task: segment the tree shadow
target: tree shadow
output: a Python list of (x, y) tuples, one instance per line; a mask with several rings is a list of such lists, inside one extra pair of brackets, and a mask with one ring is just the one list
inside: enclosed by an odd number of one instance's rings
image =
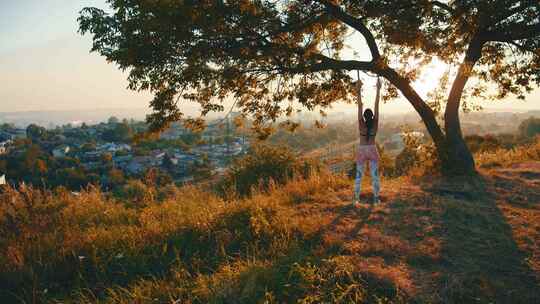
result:
[(498, 182), (510, 189), (524, 188), (521, 180), (515, 179), (496, 180), (491, 177), (478, 176), (461, 180), (439, 180), (423, 187), (427, 196), (432, 198), (433, 203), (439, 204), (440, 214), (434, 220), (440, 223), (437, 233), (440, 239), (440, 260), (431, 266), (432, 270), (441, 272), (435, 283), (438, 291), (435, 299), (444, 303), (540, 303), (540, 287), (537, 274), (527, 263), (527, 253), (520, 249), (513, 235), (512, 228), (498, 205), (499, 195), (495, 190)]
[[(376, 219), (370, 218), (380, 212), (371, 204), (363, 204), (359, 207), (355, 207), (348, 203), (324, 209), (330, 211), (334, 216), (328, 224), (322, 225), (314, 235), (304, 241), (303, 245), (297, 252), (293, 251), (285, 258), (275, 263), (290, 270), (291, 265), (303, 265), (307, 264), (316, 267), (322, 267), (330, 261), (348, 261), (355, 270), (346, 274), (346, 282), (339, 283), (345, 285), (350, 284), (349, 279), (356, 280), (348, 288), (366, 288), (362, 293), (367, 297), (361, 303), (379, 303), (380, 299), (385, 299), (391, 301), (404, 302), (404, 299), (410, 299), (410, 296), (388, 277), (381, 276), (364, 266), (364, 257), (348, 250), (345, 246), (357, 238), (362, 228), (370, 226)], [(329, 291), (320, 291), (324, 294)], [(336, 269), (336, 274), (341, 272)]]
[[(362, 259), (382, 258), (384, 267), (390, 268), (406, 263), (413, 286), (410, 293), (410, 301), (437, 303), (540, 303), (540, 288), (538, 275), (527, 263), (529, 253), (521, 249), (514, 236), (513, 228), (506, 219), (499, 203), (501, 194), (516, 208), (539, 208), (540, 189), (535, 182), (527, 183), (519, 178), (536, 178), (536, 174), (521, 175), (516, 179), (493, 176), (479, 176), (462, 180), (434, 180), (423, 182), (417, 190), (404, 192), (388, 198), (381, 208), (366, 207), (356, 210), (347, 205), (335, 207), (329, 211), (335, 212), (332, 221), (320, 228), (315, 238), (326, 250), (326, 256), (335, 255), (356, 256)], [(396, 274), (397, 280), (391, 280), (392, 287), (400, 286), (399, 280), (408, 278)], [(323, 245), (329, 235), (333, 242), (331, 246)]]

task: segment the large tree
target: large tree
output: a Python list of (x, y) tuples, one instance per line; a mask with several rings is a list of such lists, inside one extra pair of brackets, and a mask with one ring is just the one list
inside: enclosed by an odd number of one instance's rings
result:
[[(223, 102), (231, 98), (244, 113), (252, 116), (259, 131), (265, 132), (264, 122), (274, 120), (281, 115), (291, 115), (298, 103), (310, 110), (319, 107), (323, 109), (338, 101), (352, 102), (354, 95), (350, 70), (362, 70), (381, 76), (388, 82), (386, 97), (398, 97), (398, 90), (411, 104), (421, 117), (436, 146), (443, 171), (448, 174), (472, 173), (475, 169), (474, 160), (463, 139), (459, 118), (460, 108), (469, 109), (471, 97), (487, 97), (502, 98), (512, 93), (524, 99), (524, 94), (540, 84), (540, 5), (538, 0), (521, 1), (509, 0), (400, 1), (386, 0), (161, 0), (108, 0), (109, 11), (86, 7), (79, 18), (81, 32), (93, 34), (93, 49), (129, 72), (129, 88), (136, 90), (151, 90), (156, 96), (150, 103), (155, 112), (147, 117), (153, 129), (158, 129), (182, 117), (178, 100), (194, 101), (202, 105), (203, 113), (223, 110)], [(422, 67), (436, 57), (455, 69), (444, 75), (439, 89), (423, 99), (413, 86)], [(363, 37), (371, 55), (371, 60), (344, 59), (345, 47), (350, 41), (351, 32), (357, 32)]]

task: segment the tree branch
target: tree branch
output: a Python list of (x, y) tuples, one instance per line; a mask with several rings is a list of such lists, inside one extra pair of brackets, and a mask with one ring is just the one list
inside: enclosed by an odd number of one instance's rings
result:
[(503, 42), (508, 44), (514, 46), (520, 51), (524, 53), (529, 52), (535, 55), (536, 55), (536, 49), (531, 48), (527, 48), (527, 47), (518, 43), (514, 41), (510, 41), (506, 42)]
[[(388, 80), (398, 89), (411, 104), (416, 111), (421, 117), (428, 131), (432, 137), (438, 149), (444, 146), (445, 136), (437, 122), (435, 114), (432, 110), (411, 86), (410, 82), (407, 78), (403, 77), (393, 69), (387, 66), (380, 69), (376, 69), (374, 72)], [(443, 151), (438, 151), (442, 155)]]
[(337, 60), (326, 56), (321, 54), (313, 54), (313, 58), (319, 61), (319, 62), (307, 65), (300, 65), (295, 67), (287, 68), (286, 67), (284, 71), (292, 73), (315, 72), (330, 70), (346, 70), (350, 71), (355, 70), (374, 71), (375, 65), (371, 62), (352, 60)]
[[(514, 15), (515, 14), (520, 12), (528, 8), (528, 6), (524, 4), (520, 4), (514, 8), (509, 9), (506, 11), (502, 11), (504, 12), (502, 15), (498, 16), (496, 16), (495, 23), (496, 24)], [(514, 4), (519, 2), (515, 0)]]
[(440, 1), (432, 1), (431, 3), (432, 5), (443, 9), (452, 14), (455, 14), (455, 10), (447, 4)]
[(530, 25), (522, 23), (519, 23), (508, 27), (494, 31), (490, 31), (483, 35), (483, 38), (488, 41), (510, 42), (512, 41), (540, 37), (540, 23)]
[(361, 33), (365, 39), (367, 43), (374, 61), (378, 60), (381, 56), (376, 42), (374, 37), (370, 30), (363, 24), (362, 20), (354, 17), (346, 13), (338, 6), (334, 4), (327, 0), (317, 0), (321, 3), (326, 7), (327, 12), (339, 20), (343, 22)]

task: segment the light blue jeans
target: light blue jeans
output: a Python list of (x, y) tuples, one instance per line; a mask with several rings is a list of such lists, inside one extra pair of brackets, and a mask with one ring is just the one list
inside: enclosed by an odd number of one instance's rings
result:
[[(374, 160), (370, 160), (369, 163), (370, 170), (373, 189), (374, 195), (374, 200), (378, 200), (380, 191), (380, 181), (378, 169), (378, 162)], [(357, 162), (356, 169), (355, 188), (354, 197), (354, 201), (358, 201), (361, 190), (361, 183), (364, 173), (365, 163)]]

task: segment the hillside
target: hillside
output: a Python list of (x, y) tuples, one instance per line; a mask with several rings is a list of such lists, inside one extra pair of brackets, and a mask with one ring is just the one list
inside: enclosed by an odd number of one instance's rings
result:
[(376, 207), (365, 206), (357, 209), (350, 207), (352, 183), (345, 177), (322, 173), (305, 180), (296, 180), (243, 200), (225, 201), (195, 188), (167, 188), (155, 193), (141, 193), (129, 202), (118, 202), (95, 189), (76, 195), (65, 192), (51, 193), (28, 189), (8, 189), (0, 196), (0, 264), (5, 265), (0, 272), (0, 303), (361, 303), (539, 303), (540, 292), (540, 161), (524, 161), (519, 163), (482, 169), (480, 177), (458, 182), (406, 177), (383, 181), (383, 205)]

